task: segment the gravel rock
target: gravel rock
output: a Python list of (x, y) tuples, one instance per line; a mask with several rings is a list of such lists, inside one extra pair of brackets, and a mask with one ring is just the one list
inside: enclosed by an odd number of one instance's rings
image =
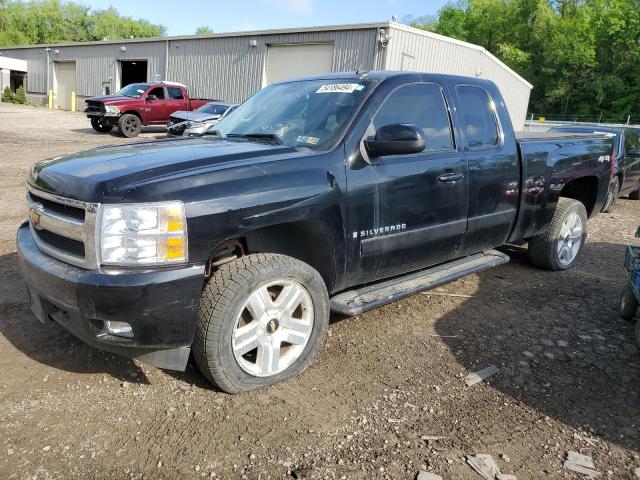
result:
[(416, 480), (443, 480), (443, 477), (440, 476), (436, 474), (427, 471), (421, 470), (417, 475)]

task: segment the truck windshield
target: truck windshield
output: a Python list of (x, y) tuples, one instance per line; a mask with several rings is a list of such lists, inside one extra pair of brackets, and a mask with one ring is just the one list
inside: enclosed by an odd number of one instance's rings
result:
[(317, 149), (328, 148), (351, 117), (363, 99), (367, 88), (366, 83), (358, 83), (342, 80), (310, 80), (276, 84), (266, 87), (241, 105), (217, 125), (217, 130), (222, 137), (236, 140), (255, 141), (265, 141), (290, 146)]
[(131, 84), (126, 86), (120, 90), (115, 94), (118, 96), (124, 96), (134, 98), (139, 98), (150, 86), (150, 84), (140, 83)]

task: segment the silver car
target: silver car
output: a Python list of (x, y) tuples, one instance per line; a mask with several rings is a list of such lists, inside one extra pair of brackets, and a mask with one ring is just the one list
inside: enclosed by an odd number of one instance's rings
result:
[(219, 102), (210, 102), (192, 112), (186, 111), (177, 111), (172, 114), (167, 125), (167, 130), (170, 135), (180, 135), (199, 136), (205, 133), (236, 108), (238, 104), (234, 104)]

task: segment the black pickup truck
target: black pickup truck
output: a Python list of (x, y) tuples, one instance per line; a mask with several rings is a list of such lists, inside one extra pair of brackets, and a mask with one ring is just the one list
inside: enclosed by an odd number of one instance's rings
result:
[(223, 390), (232, 393), (269, 385), (296, 375), (312, 363), (327, 334), (330, 311), (352, 315), (508, 261), (508, 255), (492, 249), (507, 243), (527, 244), (532, 264), (551, 270), (573, 268), (586, 239), (587, 219), (601, 211), (612, 175), (611, 136), (558, 134), (516, 138), (500, 92), (493, 83), (481, 79), (417, 73), (355, 72), (301, 79), (268, 86), (232, 112), (212, 135), (104, 147), (36, 163), (28, 179), (29, 220), (17, 232), (19, 263), (30, 294), (33, 312), (43, 322), (51, 318), (91, 345), (170, 369), (184, 370), (191, 352), (203, 374)]

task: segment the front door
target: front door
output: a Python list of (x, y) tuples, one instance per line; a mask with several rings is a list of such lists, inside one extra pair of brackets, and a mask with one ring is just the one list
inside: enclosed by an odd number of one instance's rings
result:
[(412, 83), (402, 85), (389, 93), (379, 109), (373, 116), (365, 137), (374, 136), (377, 129), (385, 125), (404, 123), (414, 124), (424, 132), (427, 145), (422, 153), (370, 158), (366, 165), (348, 169), (350, 231), (349, 236), (353, 276), (348, 283), (355, 284), (368, 280), (384, 278), (446, 261), (458, 256), (467, 220), (467, 169), (465, 154), (455, 146), (449, 110), (441, 87), (433, 83)]
[[(168, 117), (165, 112), (166, 109), (165, 104), (165, 89), (162, 87), (157, 87), (150, 90), (145, 97), (145, 103), (143, 107), (145, 111), (145, 115), (144, 116), (146, 124), (157, 124), (166, 123)], [(155, 96), (155, 99), (150, 99), (149, 95)]]

